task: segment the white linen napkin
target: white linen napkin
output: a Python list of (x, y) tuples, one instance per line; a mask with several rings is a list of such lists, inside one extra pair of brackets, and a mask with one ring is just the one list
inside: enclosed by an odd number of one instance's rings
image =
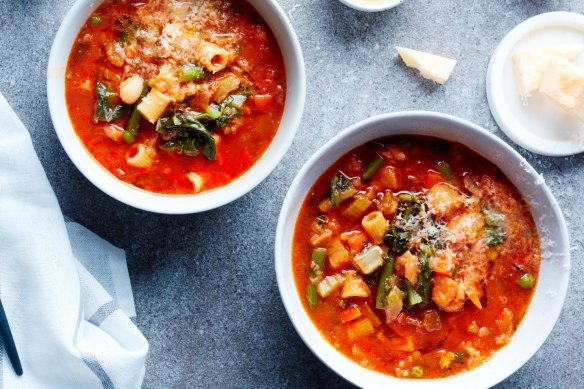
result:
[(143, 382), (145, 358), (148, 350), (148, 343), (129, 317), (135, 316), (134, 303), (124, 253), (76, 223), (64, 220), (57, 201), (33, 148), (29, 134), (0, 92), (0, 298), (4, 306), (25, 373), (20, 377), (16, 376), (5, 353), (0, 348), (0, 389), (27, 388), (101, 388), (112, 389), (139, 388)]

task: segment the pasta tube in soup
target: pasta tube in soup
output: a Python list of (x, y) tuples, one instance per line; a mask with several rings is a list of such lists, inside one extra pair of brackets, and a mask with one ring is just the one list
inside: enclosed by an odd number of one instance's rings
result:
[(365, 367), (401, 378), (433, 378), (449, 376), (478, 366), (509, 341), (525, 314), (534, 291), (541, 259), (539, 236), (530, 211), (519, 192), (498, 168), (462, 145), (425, 137), (381, 138), (345, 155), (324, 173), (312, 187), (299, 212), (293, 242), (292, 262), (297, 289), (309, 317), (327, 341), (346, 356)]
[(281, 52), (272, 33), (253, 7), (244, 0), (141, 1), (131, 0), (105, 0), (89, 18), (77, 37), (68, 62), (66, 81), (66, 98), (69, 115), (76, 133), (90, 154), (110, 173), (129, 184), (153, 192), (171, 194), (190, 194), (224, 186), (246, 172), (265, 152), (276, 133), (283, 113), (286, 90), (286, 76)]

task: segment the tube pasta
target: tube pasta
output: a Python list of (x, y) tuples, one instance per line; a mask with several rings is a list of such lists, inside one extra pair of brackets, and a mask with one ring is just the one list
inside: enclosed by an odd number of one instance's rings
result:
[(380, 211), (375, 211), (366, 215), (362, 220), (362, 225), (372, 240), (373, 244), (379, 244), (383, 242), (383, 238), (389, 227), (389, 223), (388, 222)]
[(343, 212), (344, 216), (350, 219), (356, 219), (362, 215), (371, 205), (373, 202), (364, 195), (357, 195), (351, 203)]
[(224, 49), (213, 43), (202, 40), (198, 44), (198, 50), (200, 57), (198, 58), (203, 66), (210, 71), (214, 72), (214, 73), (224, 69), (227, 65), (230, 59), (230, 55), (228, 51)]
[[(138, 144), (136, 147), (136, 154), (130, 157), (128, 154), (126, 157), (126, 162), (131, 166), (139, 168), (151, 168), (153, 165), (157, 154), (154, 148), (147, 146), (143, 144)], [(135, 149), (131, 148), (129, 154)]]
[(149, 122), (154, 123), (161, 117), (172, 100), (167, 96), (156, 89), (152, 89), (142, 100), (142, 102), (138, 105), (137, 109)]
[(189, 172), (186, 177), (191, 181), (193, 185), (194, 191), (196, 193), (200, 192), (202, 188), (204, 183), (204, 179), (199, 175), (193, 172)]

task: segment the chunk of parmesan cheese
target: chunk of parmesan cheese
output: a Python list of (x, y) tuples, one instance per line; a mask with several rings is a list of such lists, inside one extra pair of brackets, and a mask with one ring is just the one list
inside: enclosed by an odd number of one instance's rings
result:
[(548, 97), (569, 114), (574, 115), (584, 121), (584, 69), (580, 68), (564, 58), (554, 55), (550, 57), (549, 64), (543, 76), (539, 90), (543, 94)]
[(531, 97), (532, 93), (539, 88), (544, 74), (550, 62), (550, 58), (554, 55), (570, 60), (576, 58), (584, 49), (584, 45), (566, 45), (566, 46), (534, 48), (518, 51), (512, 55), (517, 87), (520, 95), (524, 99)]
[(435, 55), (424, 52), (396, 46), (396, 49), (404, 62), (407, 66), (417, 69), (423, 77), (434, 81), (440, 84), (444, 84), (448, 80), (457, 62), (456, 60)]

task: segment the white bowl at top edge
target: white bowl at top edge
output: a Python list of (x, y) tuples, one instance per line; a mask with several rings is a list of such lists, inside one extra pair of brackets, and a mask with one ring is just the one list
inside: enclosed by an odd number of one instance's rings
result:
[(344, 4), (354, 9), (367, 12), (377, 12), (387, 10), (395, 7), (402, 3), (405, 0), (339, 0)]
[[(308, 346), (321, 360), (338, 374), (354, 384), (366, 388), (391, 387), (409, 388), (485, 388), (493, 386), (512, 374), (531, 358), (544, 342), (553, 328), (560, 314), (568, 286), (570, 267), (569, 238), (562, 212), (543, 179), (528, 163), (524, 158), (503, 141), (486, 130), (465, 120), (439, 113), (415, 111), (376, 116), (353, 125), (336, 136), (317, 151), (305, 164), (292, 182), (283, 204), (278, 223), (275, 244), (275, 265), (279, 289), (283, 303), (294, 326), (300, 336)], [(537, 285), (533, 299), (523, 320), (509, 344), (496, 352), (490, 360), (472, 370), (446, 378), (417, 380), (397, 378), (364, 368), (339, 352), (322, 337), (305, 312), (296, 288), (291, 265), (292, 241), (297, 215), (305, 197), (320, 175), (344, 154), (365, 143), (378, 138), (393, 135), (417, 135), (430, 136), (463, 144), (498, 166), (519, 190), (530, 207), (542, 242), (542, 261)]]
[(65, 96), (65, 75), (68, 58), (78, 33), (90, 15), (103, 1), (87, 0), (78, 0), (65, 17), (55, 37), (49, 58), (47, 74), (47, 91), (50, 113), (58, 137), (68, 156), (85, 177), (101, 190), (117, 200), (134, 207), (149, 211), (168, 214), (184, 214), (201, 212), (213, 209), (234, 201), (254, 188), (270, 174), (282, 159), (290, 146), (298, 128), (304, 107), (306, 91), (306, 78), (302, 52), (296, 35), (290, 22), (276, 0), (248, 0), (264, 19), (276, 38), (283, 56), (287, 77), (287, 90), (285, 108), (279, 128), (273, 140), (261, 158), (244, 174), (232, 182), (222, 187), (194, 195), (162, 195), (146, 191), (125, 183), (114, 176), (101, 166), (88, 152), (74, 131), (67, 110)]

